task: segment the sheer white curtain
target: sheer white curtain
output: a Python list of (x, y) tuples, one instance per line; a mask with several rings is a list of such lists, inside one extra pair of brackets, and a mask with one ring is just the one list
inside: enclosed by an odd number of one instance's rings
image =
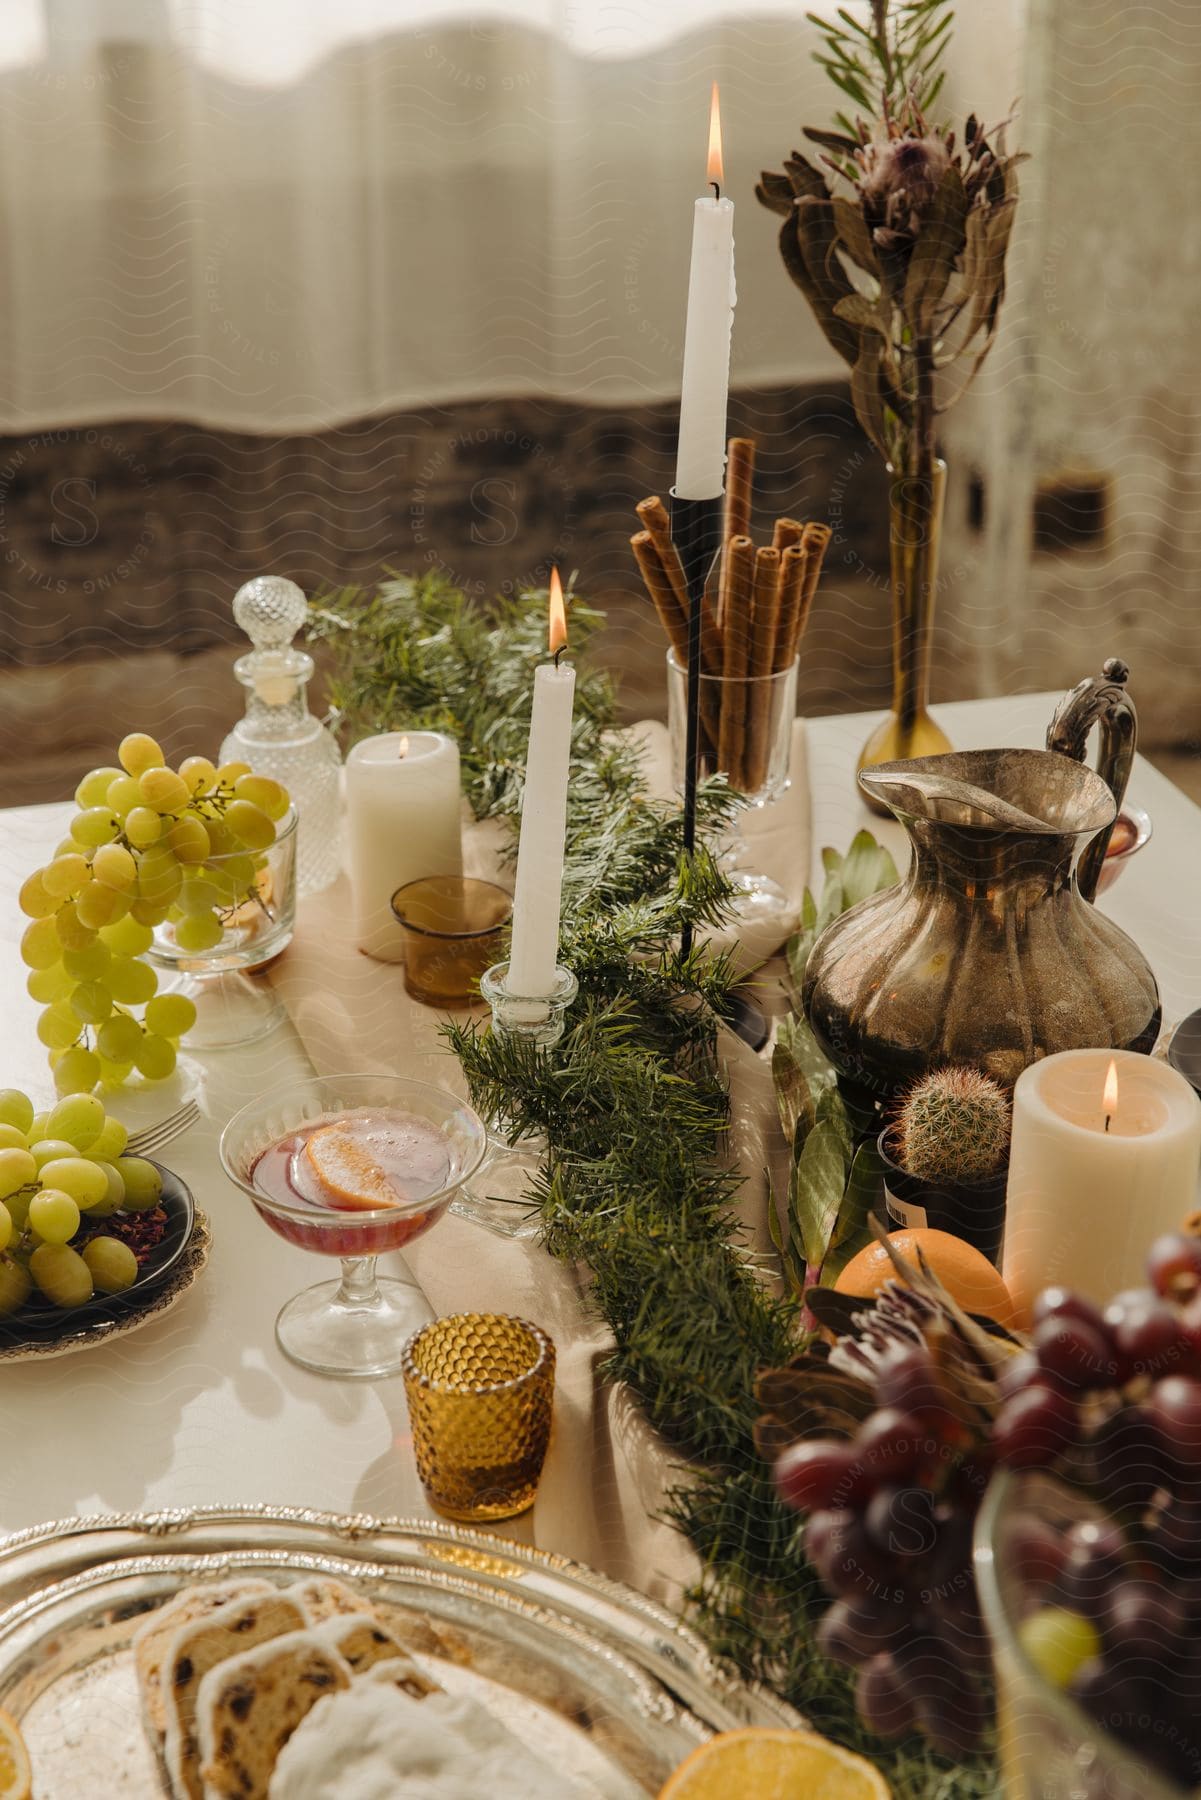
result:
[(776, 222), (753, 201), (755, 177), (799, 142), (799, 123), (831, 112), (830, 91), (814, 66), (806, 0), (629, 0), (108, 0), (4, 0), (0, 12), (0, 428), (12, 431), (125, 417), (170, 417), (251, 429), (302, 428), (458, 398), (527, 393), (617, 404), (671, 395), (678, 387), (692, 197), (702, 189), (708, 83), (721, 81), (729, 190), (736, 200), (739, 295), (734, 377), (745, 384), (807, 379), (835, 366), (775, 256)]

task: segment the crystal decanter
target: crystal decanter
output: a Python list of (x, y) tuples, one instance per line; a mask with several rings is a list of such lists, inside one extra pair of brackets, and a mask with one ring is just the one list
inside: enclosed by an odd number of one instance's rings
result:
[(279, 576), (259, 576), (242, 585), (233, 602), (234, 619), (255, 647), (236, 661), (233, 671), (247, 691), (246, 713), (222, 745), (221, 761), (239, 760), (286, 785), (298, 812), (298, 889), (301, 894), (319, 891), (332, 883), (339, 872), (339, 749), (329, 730), (309, 712), (306, 687), (315, 670), (314, 659), (291, 642), (307, 617), (306, 599), (298, 584)]

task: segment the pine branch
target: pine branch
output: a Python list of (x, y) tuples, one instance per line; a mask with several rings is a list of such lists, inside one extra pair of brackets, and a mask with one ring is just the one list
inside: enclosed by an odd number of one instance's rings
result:
[[(797, 1303), (776, 1301), (754, 1275), (735, 1208), (742, 1177), (728, 1162), (729, 1103), (719, 1055), (719, 1022), (731, 1012), (735, 970), (704, 947), (704, 932), (728, 917), (731, 887), (703, 843), (735, 804), (721, 781), (704, 782), (698, 800), (703, 848), (685, 858), (678, 807), (651, 799), (639, 756), (607, 730), (612, 716), (608, 686), (581, 668), (576, 693), (585, 697), (574, 740), (560, 955), (580, 983), (562, 1040), (546, 1053), (477, 1021), (444, 1028), (478, 1108), (522, 1134), (542, 1133), (548, 1146), (528, 1197), (550, 1255), (590, 1267), (593, 1302), (615, 1337), (606, 1375), (629, 1384), (653, 1425), (690, 1464), (689, 1481), (671, 1494), (667, 1514), (693, 1544), (706, 1575), (693, 1597), (695, 1618), (715, 1649), (797, 1701), (818, 1724), (883, 1766), (900, 1800), (982, 1800), (987, 1790), (970, 1770), (947, 1773), (921, 1744), (886, 1750), (856, 1721), (847, 1675), (817, 1655), (812, 1630), (827, 1598), (803, 1554), (795, 1516), (781, 1505), (754, 1444), (757, 1372), (786, 1363), (796, 1348)], [(388, 582), (377, 597), (339, 594), (314, 612), (314, 627), (335, 649), (335, 694), (353, 735), (402, 722), (439, 724), (459, 735), (465, 777), (477, 812), (512, 814), (520, 804), (532, 666), (542, 653), (543, 607), (501, 602), (482, 616), (444, 583)], [(683, 957), (678, 942), (685, 921), (698, 925), (701, 942)], [(597, 622), (576, 603), (573, 642)]]

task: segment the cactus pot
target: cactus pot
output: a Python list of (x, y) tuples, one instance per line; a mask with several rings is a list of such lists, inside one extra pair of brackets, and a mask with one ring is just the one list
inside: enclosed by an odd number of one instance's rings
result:
[(894, 1155), (893, 1129), (891, 1125), (880, 1132), (877, 1145), (884, 1168), (884, 1195), (889, 1228), (926, 1227), (950, 1233), (973, 1245), (995, 1265), (999, 1266), (1005, 1223), (1007, 1169), (986, 1183), (974, 1185), (939, 1182), (913, 1175), (901, 1167)]

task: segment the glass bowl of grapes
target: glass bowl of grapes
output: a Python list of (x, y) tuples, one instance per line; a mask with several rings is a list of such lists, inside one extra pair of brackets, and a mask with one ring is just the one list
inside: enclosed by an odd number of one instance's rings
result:
[(255, 782), (269, 800), (268, 789), (283, 797), (287, 809), (274, 820), (265, 807), (238, 798), (232, 802), (221, 819), (206, 821), (207, 848), (203, 861), (186, 864), (172, 883), (177, 889), (167, 917), (156, 927), (148, 958), (175, 976), (167, 991), (184, 994), (197, 1008), (196, 1022), (188, 1033), (190, 1043), (199, 1048), (219, 1048), (256, 1041), (282, 1021), (283, 1009), (267, 982), (250, 978), (284, 951), (293, 936), (296, 904), (297, 811), (276, 784), (257, 777), (241, 777), (243, 788)]
[(221, 1134), (220, 1155), (225, 1174), (246, 1194), (264, 1222), (290, 1245), (341, 1260), (341, 1277), (307, 1289), (285, 1304), (276, 1321), (276, 1339), (285, 1355), (304, 1368), (336, 1377), (374, 1378), (400, 1372), (405, 1338), (428, 1319), (428, 1311), (410, 1285), (377, 1274), (377, 1256), (402, 1249), (437, 1223), (464, 1182), (478, 1169), (487, 1148), (486, 1128), (471, 1108), (448, 1090), (394, 1075), (350, 1075), (311, 1078), (270, 1091), (237, 1112)]
[(1129, 1523), (1125, 1528), (1086, 1495), (1042, 1471), (1005, 1472), (993, 1480), (978, 1518), (974, 1562), (981, 1605), (992, 1646), (997, 1692), (998, 1735), (1005, 1794), (1017, 1800), (1180, 1800), (1195, 1792), (1201, 1740), (1198, 1730), (1201, 1663), (1184, 1614), (1195, 1601), (1158, 1557), (1142, 1558)]

